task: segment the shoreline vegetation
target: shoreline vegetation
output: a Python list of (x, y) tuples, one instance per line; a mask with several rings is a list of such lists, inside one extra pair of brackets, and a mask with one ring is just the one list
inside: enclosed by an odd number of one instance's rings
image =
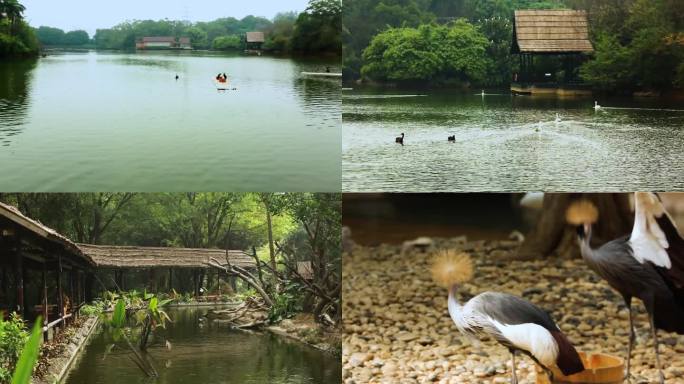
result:
[(515, 10), (538, 9), (564, 9), (587, 10), (590, 38), (594, 53), (578, 55), (574, 58), (582, 63), (568, 73), (563, 58), (555, 55), (539, 55), (534, 58), (534, 73), (556, 78), (574, 78), (597, 93), (650, 96), (665, 94), (681, 95), (684, 91), (684, 3), (668, 0), (628, 0), (620, 3), (610, 0), (512, 0), (494, 1), (459, 0), (455, 1), (437, 0), (428, 2), (415, 0), (360, 0), (345, 5), (343, 12), (343, 83), (345, 87), (370, 86), (403, 88), (476, 89), (509, 87), (521, 70), (519, 56), (511, 53), (514, 28), (513, 15)]
[(300, 13), (292, 12), (280, 12), (272, 19), (250, 15), (240, 19), (225, 17), (207, 22), (193, 22), (174, 20), (139, 20), (123, 22), (113, 27), (98, 29), (92, 38), (85, 30), (64, 31), (58, 28), (47, 26), (31, 27), (23, 19), (25, 7), (16, 0), (0, 0), (0, 57), (36, 57), (46, 50), (61, 49), (135, 51), (137, 42), (144, 37), (153, 36), (168, 36), (176, 38), (189, 38), (193, 51), (242, 52), (251, 48), (245, 37), (247, 32), (262, 32), (265, 38), (258, 50), (267, 53), (297, 56), (341, 56), (341, 38), (340, 36), (342, 7), (340, 0), (310, 0), (307, 9)]

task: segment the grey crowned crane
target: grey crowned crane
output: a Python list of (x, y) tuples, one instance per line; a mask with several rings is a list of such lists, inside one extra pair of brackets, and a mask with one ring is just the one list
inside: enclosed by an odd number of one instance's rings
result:
[(433, 279), (439, 284), (449, 289), (448, 300), (448, 311), (452, 320), (460, 332), (470, 337), (489, 336), (505, 347), (510, 351), (512, 364), (511, 383), (517, 384), (515, 357), (517, 352), (521, 352), (532, 358), (549, 376), (553, 383), (553, 375), (550, 367), (557, 366), (564, 375), (569, 375), (583, 371), (584, 367), (581, 358), (571, 343), (547, 313), (524, 299), (508, 294), (496, 292), (483, 292), (472, 298), (464, 304), (459, 303), (455, 297), (459, 285), (471, 279), (473, 275), (473, 264), (468, 254), (445, 251), (436, 257), (432, 267)]
[(649, 317), (660, 383), (665, 383), (659, 357), (657, 333), (657, 329), (684, 334), (684, 241), (678, 232), (674, 223), (665, 210), (658, 196), (652, 193), (636, 192), (635, 197), (635, 215), (634, 226), (631, 234), (611, 241), (596, 249), (591, 248), (591, 225), (598, 220), (598, 211), (590, 201), (581, 200), (571, 204), (566, 213), (566, 218), (569, 223), (577, 226), (579, 244), (582, 256), (590, 268), (608, 282), (610, 286), (619, 292), (623, 298), (629, 312), (630, 332), (627, 356), (627, 367), (626, 376), (629, 380), (631, 353), (635, 339), (631, 306), (632, 298), (637, 297), (643, 302)]
[(404, 135), (405, 137), (404, 132), (403, 134), (402, 132), (400, 137), (396, 137), (395, 139), (395, 143), (398, 143), (403, 145)]

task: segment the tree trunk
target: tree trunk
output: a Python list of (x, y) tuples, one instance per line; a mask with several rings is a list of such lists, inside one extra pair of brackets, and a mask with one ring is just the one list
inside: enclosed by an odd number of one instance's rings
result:
[(585, 194), (567, 194), (545, 193), (541, 215), (536, 225), (527, 235), (516, 256), (520, 260), (532, 260), (553, 256), (565, 258), (580, 257), (575, 228), (565, 222), (565, 213), (571, 202), (581, 198), (588, 200), (595, 204), (599, 212), (598, 222), (594, 224), (593, 229), (592, 243), (596, 246), (629, 233), (633, 224), (633, 215), (630, 208), (629, 199), (629, 194), (607, 193)]
[[(270, 265), (273, 271), (276, 271), (276, 261), (272, 229), (272, 221), (269, 203), (265, 200), (264, 204), (266, 211), (267, 224), (268, 232), (268, 238), (270, 257)], [(274, 288), (277, 284), (277, 278), (274, 274), (273, 279)]]

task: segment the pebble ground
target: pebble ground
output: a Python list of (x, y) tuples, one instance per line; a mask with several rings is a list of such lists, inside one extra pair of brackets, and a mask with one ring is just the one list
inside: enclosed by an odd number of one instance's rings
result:
[[(476, 262), (475, 279), (459, 288), (462, 303), (480, 292), (488, 290), (506, 292), (524, 297), (549, 312), (560, 327), (579, 350), (591, 353), (600, 352), (625, 358), (628, 339), (628, 314), (620, 296), (584, 265), (583, 260), (564, 260), (552, 259), (527, 262), (510, 260), (519, 244), (513, 241), (469, 241), (461, 238), (435, 240), (428, 249), (414, 247), (402, 250), (402, 246), (386, 245), (375, 247), (355, 246), (343, 256), (343, 305), (344, 329), (342, 358), (344, 383), (508, 383), (510, 379), (510, 353), (490, 339), (474, 343), (459, 334), (447, 311), (447, 291), (431, 281), (429, 266), (434, 250), (448, 248), (468, 251)], [(632, 383), (658, 383), (653, 343), (646, 313), (640, 301), (633, 304), (637, 334), (636, 345), (632, 355)], [(659, 331), (661, 359), (667, 383), (684, 383), (684, 337)], [(534, 364), (528, 357), (517, 357), (517, 368), (519, 384), (534, 383), (536, 379)]]

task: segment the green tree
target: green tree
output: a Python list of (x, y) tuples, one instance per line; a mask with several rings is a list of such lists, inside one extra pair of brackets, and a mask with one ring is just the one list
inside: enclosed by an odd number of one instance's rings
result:
[(40, 26), (36, 31), (37, 39), (44, 45), (62, 45), (65, 33), (62, 29), (45, 26)]
[(84, 45), (90, 43), (90, 38), (87, 32), (82, 30), (76, 30), (74, 31), (67, 32), (64, 36), (62, 41), (64, 45), (79, 46)]
[(294, 50), (305, 52), (332, 52), (341, 54), (341, 38), (340, 33), (342, 26), (342, 4), (340, 0), (310, 0), (308, 7), (297, 19), (292, 40), (292, 46)]
[(209, 46), (208, 33), (199, 27), (194, 26), (187, 29), (187, 33), (191, 40), (191, 42), (194, 48), (208, 48)]
[(377, 35), (363, 54), (364, 65), (362, 69), (362, 75), (379, 80), (402, 81), (470, 82), (480, 83), (484, 81), (488, 63), (485, 54), (488, 44), (487, 38), (472, 25), (462, 18), (448, 26), (431, 24), (423, 25), (418, 28), (391, 28)]
[(213, 40), (212, 47), (215, 50), (239, 50), (243, 48), (242, 39), (237, 35), (230, 35), (226, 36), (221, 36), (217, 37)]

